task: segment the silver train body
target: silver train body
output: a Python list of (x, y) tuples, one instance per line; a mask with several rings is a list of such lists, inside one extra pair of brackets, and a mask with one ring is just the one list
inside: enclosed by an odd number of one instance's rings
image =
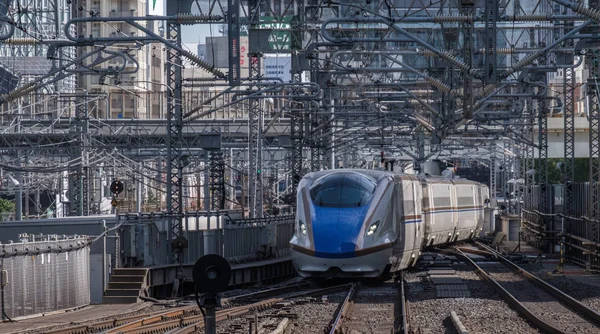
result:
[(483, 228), (485, 203), (490, 191), (486, 185), (462, 179), (448, 179), (433, 177), (423, 178), (412, 175), (373, 170), (342, 169), (309, 173), (300, 182), (298, 188), (295, 233), (290, 242), (293, 263), (299, 275), (305, 277), (377, 277), (389, 271), (401, 270), (413, 266), (424, 247), (469, 239), (477, 235)]

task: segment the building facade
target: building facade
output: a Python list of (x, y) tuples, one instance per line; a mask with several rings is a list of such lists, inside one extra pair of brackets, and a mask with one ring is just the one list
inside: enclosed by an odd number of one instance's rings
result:
[[(95, 60), (88, 59), (84, 66), (98, 70), (100, 74), (78, 75), (78, 88), (93, 93), (104, 93), (106, 97), (105, 101), (100, 101), (91, 113), (93, 117), (104, 118), (143, 119), (162, 118), (164, 112), (163, 108), (167, 88), (164, 84), (164, 66), (165, 52), (162, 44), (154, 43), (138, 46), (132, 43), (114, 43), (103, 50), (99, 50)], [(79, 2), (80, 6), (86, 8), (87, 14), (93, 12), (100, 16), (117, 17), (146, 16), (149, 12), (149, 2), (137, 0), (88, 0)], [(144, 33), (126, 23), (118, 22), (90, 22), (82, 24), (77, 27), (79, 35), (97, 37), (115, 37), (140, 35)], [(159, 22), (139, 22), (157, 33), (165, 33)], [(92, 62), (100, 58), (109, 58), (114, 52), (127, 54), (129, 58), (125, 61), (120, 57), (114, 57), (97, 65)], [(119, 68), (125, 69), (118, 75), (102, 75), (102, 71)], [(96, 46), (92, 46), (78, 49), (79, 54), (93, 51)]]

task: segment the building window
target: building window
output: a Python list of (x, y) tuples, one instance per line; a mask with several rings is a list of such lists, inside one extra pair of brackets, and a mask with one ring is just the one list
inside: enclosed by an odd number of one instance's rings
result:
[(122, 101), (121, 96), (117, 96), (119, 97), (112, 97), (111, 100), (111, 106), (114, 108), (122, 108), (123, 106), (123, 105)]

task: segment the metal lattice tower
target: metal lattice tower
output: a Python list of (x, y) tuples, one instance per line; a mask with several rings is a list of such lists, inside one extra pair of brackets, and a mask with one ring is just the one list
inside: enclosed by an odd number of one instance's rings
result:
[[(590, 155), (589, 168), (589, 178), (591, 189), (590, 209), (588, 213), (589, 217), (596, 220), (600, 218), (600, 195), (599, 191), (600, 177), (600, 100), (599, 93), (600, 95), (600, 50), (596, 48), (592, 48), (587, 51), (585, 58), (585, 66), (588, 70), (587, 91), (587, 95), (589, 99), (588, 107), (589, 123), (589, 151)], [(600, 242), (600, 227), (596, 221), (591, 223), (591, 240), (595, 242)], [(589, 0), (589, 7), (596, 10), (600, 10), (600, 1), (596, 0)], [(598, 22), (594, 22), (589, 30), (597, 31), (599, 27)]]
[(573, 199), (573, 195), (572, 182), (574, 182), (574, 174), (575, 154), (574, 150), (575, 142), (575, 127), (574, 123), (575, 119), (574, 110), (574, 93), (575, 89), (574, 84), (574, 68), (566, 68), (564, 71), (563, 85), (564, 101), (564, 163), (563, 177), (564, 193), (564, 211), (566, 215), (572, 213)]
[(496, 53), (497, 25), (498, 10), (499, 2), (492, 0), (487, 0), (485, 3), (485, 12), (484, 16), (485, 24), (485, 47), (486, 51), (485, 62), (485, 83), (488, 85), (497, 83), (497, 57)]
[(495, 200), (496, 196), (497, 184), (497, 175), (496, 171), (497, 167), (494, 147), (492, 146), (490, 150), (491, 152), (489, 168), (490, 172), (490, 184), (489, 188), (490, 192), (490, 198)]
[[(167, 162), (166, 166), (167, 178), (166, 192), (167, 214), (169, 216), (168, 243), (169, 254), (175, 254), (178, 262), (183, 261), (182, 248), (178, 247), (172, 241), (183, 237), (183, 228), (182, 224), (183, 212), (183, 200), (182, 185), (183, 181), (182, 142), (183, 115), (182, 110), (182, 58), (180, 53), (172, 48), (167, 48), (166, 84), (169, 88), (167, 96), (167, 136), (166, 140), (167, 152)], [(181, 33), (181, 24), (168, 21), (166, 31), (168, 39), (175, 41), (177, 45), (181, 45), (182, 38)], [(177, 15), (184, 10), (189, 11), (191, 7), (184, 7), (182, 2), (173, 0), (167, 0), (167, 15)]]
[[(463, 50), (462, 52), (465, 64), (472, 66), (473, 62), (472, 58), (473, 44), (473, 39), (472, 37), (474, 29), (474, 25), (472, 21), (466, 21), (462, 23), (463, 35)], [(465, 118), (473, 118), (473, 113), (472, 109), (473, 105), (473, 101), (472, 86), (473, 80), (466, 75), (463, 74), (464, 95), (462, 102), (463, 114)], [(474, 9), (474, 1), (465, 1), (461, 3), (461, 10), (463, 15), (469, 16), (473, 15)]]
[[(563, 114), (564, 124), (564, 168), (563, 173), (564, 197), (564, 214), (571, 214), (573, 205), (573, 190), (575, 159), (575, 115), (574, 111), (575, 101), (575, 71), (573, 67), (573, 54), (569, 53), (564, 53), (564, 65), (567, 67), (564, 69), (563, 84), (564, 108)], [(573, 28), (573, 22), (564, 22), (564, 35)], [(573, 41), (569, 39), (564, 42), (565, 48), (573, 48)], [(568, 14), (567, 8), (562, 14)]]
[[(537, 181), (540, 187), (539, 197), (539, 206), (538, 210), (543, 213), (550, 213), (549, 191), (548, 182), (548, 122), (547, 118), (548, 114), (547, 109), (547, 101), (544, 95), (540, 95), (538, 102), (538, 154), (541, 164), (539, 171), (540, 175), (538, 181)], [(548, 219), (544, 216), (538, 216), (538, 223), (542, 226), (544, 230), (547, 230), (546, 224)], [(545, 242), (546, 235), (544, 233), (539, 240), (540, 244), (536, 245), (540, 250)], [(544, 83), (547, 83), (547, 77), (545, 73), (540, 74)], [(542, 64), (546, 63), (544, 58)]]
[[(523, 149), (524, 157), (523, 161), (524, 187), (525, 185), (524, 203), (525, 209), (532, 210), (532, 188), (535, 183), (535, 172), (534, 145), (523, 144)], [(523, 130), (523, 137), (530, 140), (533, 142), (534, 136), (534, 127), (533, 127), (535, 119), (533, 104), (533, 100), (531, 98), (526, 100), (525, 111), (524, 113), (526, 117), (524, 119), (525, 124)], [(527, 90), (528, 93), (533, 93), (533, 90), (530, 86)]]
[(3, 3), (0, 7), (4, 7), (4, 3), (10, 3), (10, 7), (7, 10), (7, 16), (13, 20), (15, 28), (13, 35), (7, 43), (0, 43), (0, 56), (16, 56), (21, 57), (42, 56), (46, 56), (47, 45), (39, 41), (61, 38), (64, 38), (63, 27), (64, 22), (71, 17), (71, 10), (78, 7), (74, 7), (70, 4), (78, 1), (57, 0), (51, 1), (19, 0), (10, 0)]
[(225, 198), (226, 194), (225, 189), (225, 174), (224, 157), (222, 151), (210, 151), (210, 187), (211, 195), (210, 193), (211, 205), (212, 209), (221, 210), (225, 208)]
[[(248, 166), (250, 207), (250, 218), (263, 217), (262, 175), (262, 152), (261, 147), (262, 125), (262, 119), (261, 100), (258, 97), (249, 99), (248, 114)], [(261, 62), (262, 54), (256, 50), (251, 49), (249, 55), (250, 60), (249, 69), (249, 79), (259, 80), (261, 76)], [(258, 0), (251, 0), (248, 2), (249, 10), (249, 31), (258, 29), (260, 10)], [(250, 33), (250, 45), (259, 42), (252, 39), (253, 34)]]
[[(304, 139), (304, 116), (306, 115), (305, 108), (308, 109), (308, 103), (290, 102), (290, 110), (289, 114), (291, 123), (290, 127), (291, 151), (291, 195), (293, 199), (295, 195), (296, 197), (298, 182), (299, 184), (302, 174)], [(301, 82), (301, 71), (299, 67), (298, 60), (299, 55), (295, 52), (292, 56), (292, 82), (297, 83)]]
[(75, 102), (75, 120), (72, 129), (77, 139), (74, 143), (72, 150), (72, 167), (69, 172), (69, 196), (70, 206), (69, 215), (74, 216), (89, 215), (89, 196), (88, 185), (89, 179), (87, 174), (88, 170), (87, 161), (87, 149), (90, 145), (88, 135), (88, 105), (86, 95), (77, 95)]

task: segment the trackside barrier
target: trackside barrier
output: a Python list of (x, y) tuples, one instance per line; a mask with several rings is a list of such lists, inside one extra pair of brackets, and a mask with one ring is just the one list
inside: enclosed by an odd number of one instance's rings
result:
[(90, 304), (90, 247), (91, 239), (84, 236), (75, 236), (69, 237), (53, 235), (43, 236), (34, 236), (36, 241), (29, 235), (23, 235), (20, 243), (14, 243), (0, 244), (0, 265), (2, 292), (3, 320), (27, 316), (59, 310), (76, 308)]
[[(571, 214), (564, 214), (563, 191), (563, 185), (554, 185), (550, 187), (547, 199), (548, 206), (545, 210), (539, 204), (539, 186), (533, 186), (529, 193), (531, 206), (522, 209), (522, 223), (521, 227), (526, 241), (532, 245), (545, 251), (561, 254), (561, 258), (584, 267), (587, 272), (596, 272), (600, 270), (600, 207), (593, 208), (594, 204), (598, 205), (600, 201), (593, 202), (593, 198), (597, 198), (600, 194), (600, 183), (571, 183), (571, 190), (573, 198), (571, 205)], [(546, 213), (547, 209), (552, 210)]]
[[(232, 264), (283, 257), (290, 254), (289, 241), (292, 237), (294, 226), (294, 215), (289, 215), (252, 219), (242, 219), (228, 211), (214, 211), (208, 212), (198, 211), (196, 212), (186, 212), (182, 220), (183, 224), (183, 233), (188, 242), (188, 247), (184, 251), (183, 263), (192, 263), (202, 256), (208, 254), (217, 254), (223, 256)], [(120, 227), (120, 262), (122, 267), (141, 267), (160, 266), (170, 264), (167, 246), (168, 216), (161, 214), (150, 215), (126, 215), (120, 216), (117, 225), (123, 223)]]

